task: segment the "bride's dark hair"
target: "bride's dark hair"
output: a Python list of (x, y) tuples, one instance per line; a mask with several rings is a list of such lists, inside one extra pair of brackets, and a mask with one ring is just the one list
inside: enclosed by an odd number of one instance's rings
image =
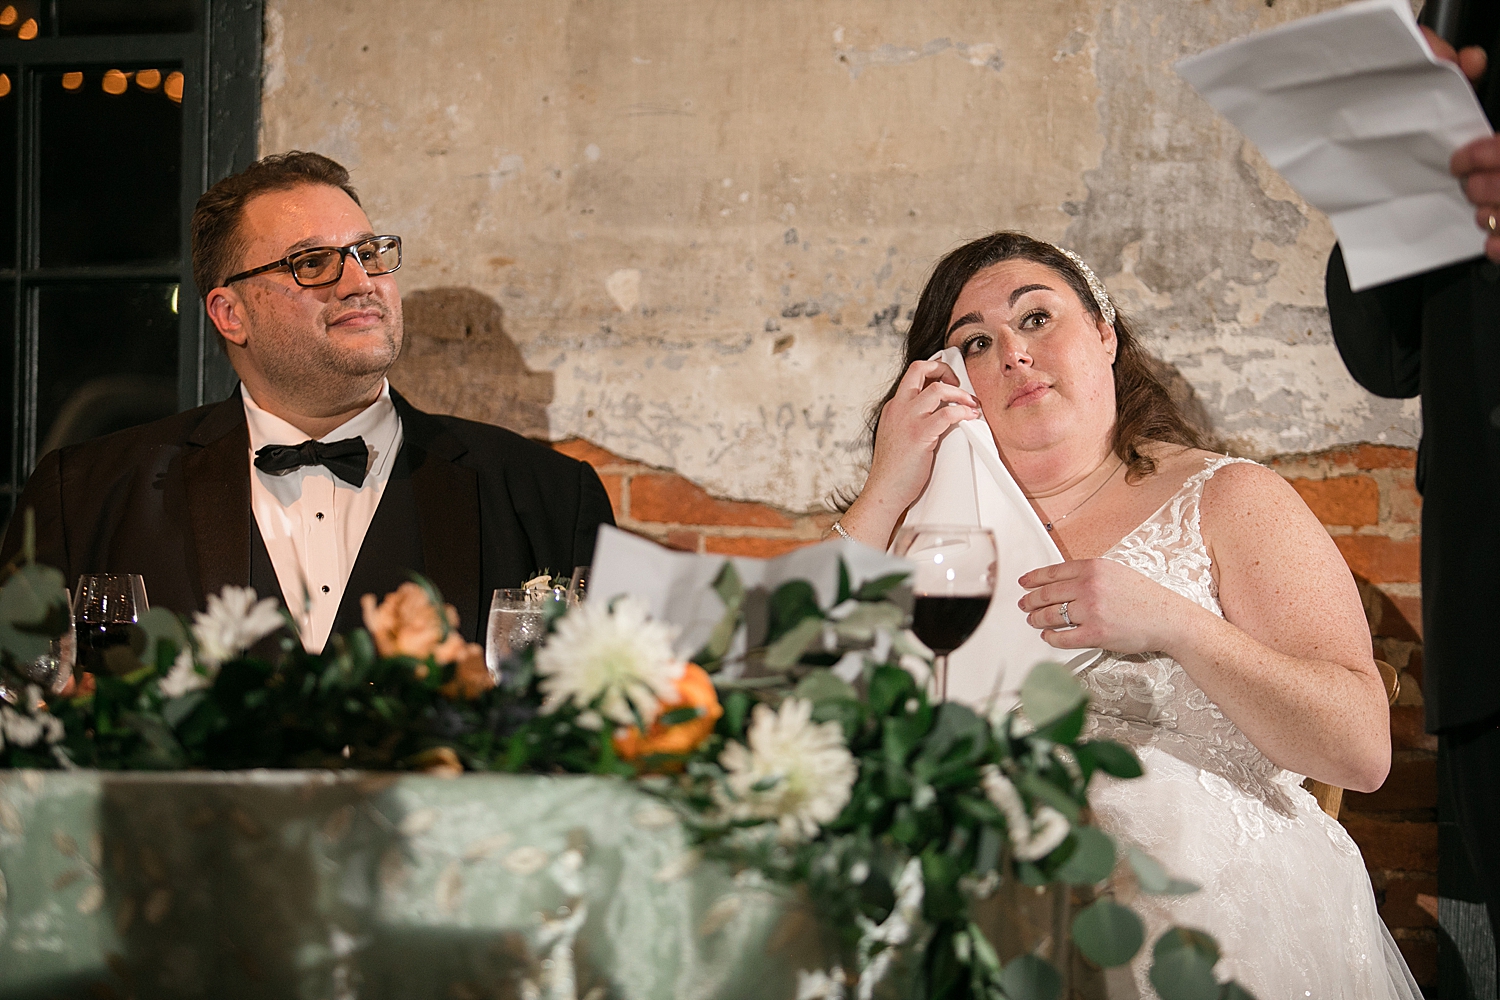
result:
[[(1048, 267), (1065, 279), (1087, 311), (1097, 320), (1103, 315), (1078, 267), (1054, 245), (1014, 231), (1001, 231), (971, 242), (949, 253), (938, 263), (919, 298), (906, 339), (904, 363), (882, 399), (873, 407), (868, 423), (872, 446), (882, 408), (893, 396), (911, 363), (928, 358), (945, 347), (947, 328), (953, 308), (966, 283), (979, 271), (1006, 260), (1023, 259)], [(1127, 477), (1135, 482), (1155, 472), (1155, 463), (1142, 449), (1148, 442), (1157, 441), (1197, 448), (1203, 446), (1202, 436), (1188, 423), (1156, 370), (1150, 355), (1142, 348), (1130, 322), (1118, 311), (1114, 323), (1118, 346), (1113, 368), (1116, 405), (1113, 452), (1128, 465)]]

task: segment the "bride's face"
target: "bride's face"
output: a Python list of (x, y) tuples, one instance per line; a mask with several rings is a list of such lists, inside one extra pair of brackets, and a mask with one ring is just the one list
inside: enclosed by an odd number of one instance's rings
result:
[(1000, 450), (1041, 451), (1075, 439), (1094, 444), (1111, 433), (1116, 418), (1113, 367), (1117, 344), (1113, 327), (1093, 317), (1067, 282), (1049, 267), (1017, 258), (990, 266), (972, 277), (959, 296), (950, 315), (946, 346), (961, 348), (971, 382)]

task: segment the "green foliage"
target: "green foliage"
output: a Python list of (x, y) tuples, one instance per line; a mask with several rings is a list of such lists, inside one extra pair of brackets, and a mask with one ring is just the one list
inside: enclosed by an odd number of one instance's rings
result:
[(1021, 699), (1025, 716), (1039, 729), (1065, 717), (1083, 704), (1085, 696), (1082, 686), (1062, 664), (1046, 662), (1038, 665), (1023, 682)]
[(1087, 958), (1104, 968), (1122, 965), (1133, 959), (1144, 942), (1144, 925), (1133, 911), (1109, 899), (1100, 899), (1080, 911), (1073, 921), (1072, 929), (1074, 942)]
[(29, 662), (48, 654), (50, 644), (68, 628), (68, 601), (64, 578), (58, 570), (32, 563), (15, 569), (0, 588), (0, 651), (18, 661)]
[(1024, 954), (1007, 963), (999, 979), (999, 984), (1008, 1000), (1057, 1000), (1061, 993), (1062, 983), (1060, 974), (1050, 963), (1034, 955)]
[(1200, 931), (1173, 927), (1160, 937), (1153, 948), (1153, 959), (1149, 977), (1162, 1000), (1218, 1000), (1220, 988), (1212, 970), (1219, 958), (1219, 948), (1210, 936)]

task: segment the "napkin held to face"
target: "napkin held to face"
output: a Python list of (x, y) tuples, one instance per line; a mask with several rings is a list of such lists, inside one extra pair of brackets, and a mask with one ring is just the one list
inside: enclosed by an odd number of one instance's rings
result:
[[(1026, 591), (1017, 580), (1030, 570), (1064, 561), (1060, 552), (1002, 460), (988, 424), (981, 419), (964, 421), (948, 432), (938, 445), (929, 482), (904, 517), (903, 524), (979, 525), (991, 529), (996, 539), (997, 567), (994, 596), (987, 614), (970, 640), (948, 657), (948, 697), (982, 712), (1008, 709), (1016, 703), (1022, 682), (1036, 664), (1046, 661), (1069, 663), (1076, 671), (1096, 659), (1100, 650), (1060, 650), (1048, 645), (1017, 605)], [(973, 392), (959, 348), (947, 348), (930, 359), (944, 362), (955, 372), (964, 391)]]

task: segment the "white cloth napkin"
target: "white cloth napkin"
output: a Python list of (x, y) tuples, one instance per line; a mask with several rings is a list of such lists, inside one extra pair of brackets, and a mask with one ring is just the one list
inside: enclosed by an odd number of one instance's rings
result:
[[(980, 525), (992, 529), (997, 543), (997, 574), (994, 596), (988, 612), (971, 639), (948, 657), (947, 696), (982, 712), (1009, 709), (1017, 700), (1022, 682), (1036, 664), (1047, 661), (1068, 663), (1074, 670), (1081, 670), (1100, 655), (1097, 649), (1079, 651), (1055, 649), (1047, 644), (1017, 605), (1026, 590), (1016, 581), (1030, 570), (1064, 561), (1061, 553), (1002, 461), (989, 426), (983, 419), (963, 421), (945, 435), (938, 447), (930, 480), (903, 520), (904, 524)], [(948, 348), (932, 357), (952, 367), (964, 391), (973, 392), (959, 348)]]

